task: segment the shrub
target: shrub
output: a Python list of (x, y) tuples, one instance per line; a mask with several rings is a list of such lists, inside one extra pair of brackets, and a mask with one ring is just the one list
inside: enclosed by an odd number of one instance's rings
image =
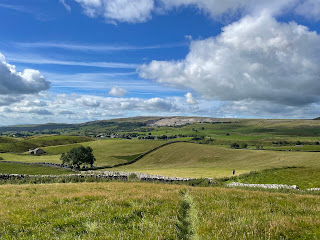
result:
[(247, 143), (243, 143), (242, 145), (241, 143), (241, 148), (244, 149), (248, 147), (248, 144)]
[(232, 143), (230, 146), (231, 148), (238, 149), (240, 148), (239, 144), (235, 143)]

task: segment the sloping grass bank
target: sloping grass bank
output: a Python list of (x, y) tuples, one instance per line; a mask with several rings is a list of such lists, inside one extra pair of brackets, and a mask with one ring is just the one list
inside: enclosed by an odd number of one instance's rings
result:
[(188, 177), (193, 177), (198, 178), (203, 177), (216, 178), (232, 176), (232, 170), (235, 169), (237, 175), (254, 171), (259, 171), (270, 168), (278, 168), (292, 166), (315, 168), (320, 168), (319, 153), (309, 152), (282, 152), (274, 151), (233, 149), (189, 143), (176, 143), (164, 147), (152, 152), (138, 161), (130, 165), (117, 168), (116, 169), (120, 171), (139, 172), (145, 172), (151, 174), (157, 174), (169, 176)]

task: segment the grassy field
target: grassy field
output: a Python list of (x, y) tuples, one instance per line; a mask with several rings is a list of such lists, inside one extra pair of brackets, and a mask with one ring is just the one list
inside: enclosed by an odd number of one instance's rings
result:
[(263, 170), (269, 168), (277, 168), (289, 166), (296, 166), (311, 167), (315, 169), (320, 169), (319, 153), (297, 152), (285, 152), (258, 150), (250, 150), (234, 149), (189, 143), (176, 143), (154, 151), (134, 164), (116, 168), (117, 170), (146, 172), (153, 174), (158, 174), (170, 176), (191, 177), (208, 177), (215, 178), (228, 176), (232, 175), (232, 170), (235, 169), (237, 175), (255, 170)]
[(125, 162), (136, 156), (149, 150), (165, 143), (165, 141), (132, 140), (117, 139), (103, 140), (87, 142), (84, 142), (80, 144), (71, 144), (55, 146), (47, 147), (42, 148), (48, 153), (41, 156), (35, 156), (26, 154), (22, 155), (19, 155), (11, 153), (0, 153), (0, 157), (1, 157), (5, 160), (10, 161), (25, 162), (29, 163), (40, 162), (61, 163), (60, 157), (62, 153), (67, 152), (75, 147), (84, 146), (89, 146), (93, 148), (96, 161), (95, 165), (99, 166), (112, 165)]
[(175, 239), (177, 218), (176, 214), (180, 200), (179, 195), (179, 188), (174, 186), (162, 185), (142, 184), (109, 183), (104, 184), (90, 183), (92, 184), (61, 184), (39, 185), (9, 186), (0, 186), (0, 239), (116, 239)]
[(94, 139), (86, 137), (76, 136), (40, 136), (40, 137), (18, 138), (16, 138), (0, 137), (0, 152), (21, 153), (27, 151), (31, 148), (43, 147), (48, 146), (62, 145), (69, 144), (93, 141)]
[(198, 212), (198, 222), (197, 232), (200, 239), (284, 239), (320, 239), (320, 214), (319, 197), (315, 196), (300, 196), (292, 194), (269, 193), (265, 192), (230, 189), (194, 189), (191, 191), (194, 203)]
[(320, 168), (306, 167), (287, 167), (283, 168), (280, 168), (263, 170), (258, 172), (254, 172), (247, 174), (242, 175), (231, 181), (235, 181), (244, 183), (267, 184), (278, 184), (297, 185), (301, 189), (305, 189), (317, 187), (320, 187)]
[(5, 174), (17, 174), (38, 175), (57, 175), (74, 173), (73, 171), (59, 168), (49, 167), (34, 165), (30, 165), (14, 163), (9, 163), (1, 162), (0, 160), (0, 173)]
[(320, 239), (320, 219), (319, 196), (314, 196), (216, 188), (194, 188), (177, 185), (169, 185), (142, 183), (83, 183), (77, 184), (19, 185), (6, 185), (0, 186), (0, 239), (192, 239), (192, 237), (200, 239)]

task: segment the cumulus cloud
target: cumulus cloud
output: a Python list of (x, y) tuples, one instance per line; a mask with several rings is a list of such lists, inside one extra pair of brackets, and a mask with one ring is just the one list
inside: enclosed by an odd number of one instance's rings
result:
[(20, 101), (24, 98), (21, 96), (12, 96), (4, 95), (0, 95), (0, 106), (7, 106)]
[(247, 14), (260, 13), (263, 11), (267, 11), (273, 14), (278, 14), (283, 11), (284, 8), (292, 7), (297, 0), (262, 0), (229, 0), (225, 1), (217, 0), (174, 0), (176, 1), (168, 0), (161, 0), (165, 8), (169, 9), (177, 7), (186, 6), (194, 6), (208, 14), (213, 18), (219, 17), (225, 14), (233, 15), (241, 13), (242, 14)]
[(116, 97), (124, 97), (122, 96), (126, 95), (127, 91), (126, 89), (116, 86), (115, 86), (109, 91), (109, 95)]
[(194, 105), (198, 103), (197, 102), (193, 96), (192, 93), (187, 93), (186, 95), (185, 93), (186, 103), (190, 105)]
[(193, 89), (205, 97), (226, 101), (239, 101), (248, 99), (274, 102), (286, 105), (300, 105), (312, 103), (319, 100), (320, 84), (320, 37), (316, 32), (312, 32), (306, 27), (293, 23), (280, 23), (266, 13), (258, 17), (247, 16), (239, 21), (224, 27), (221, 35), (203, 40), (193, 41), (190, 47), (190, 52), (184, 60), (178, 61), (153, 61), (140, 67), (139, 71), (142, 78), (155, 79), (159, 82), (168, 85)]
[(15, 66), (10, 64), (6, 62), (5, 58), (0, 52), (0, 95), (21, 94), (33, 94), (38, 93), (45, 90), (48, 90), (50, 86), (50, 82), (43, 77), (39, 71), (32, 69), (26, 69), (22, 72), (16, 71)]
[[(263, 12), (267, 12), (274, 16), (289, 12), (294, 12), (308, 18), (312, 17), (317, 20), (320, 20), (319, 13), (320, 9), (318, 0), (235, 0), (228, 0), (224, 1), (220, 0), (140, 0), (131, 1), (133, 0), (73, 0), (81, 5), (84, 10), (85, 14), (91, 17), (103, 17), (110, 23), (124, 22), (135, 23), (140, 23), (151, 19), (153, 13), (165, 13), (175, 8), (192, 7), (196, 8), (208, 15), (214, 19), (218, 19), (224, 16), (252, 15), (258, 15)], [(65, 0), (60, 0), (62, 4), (66, 5)]]
[(154, 8), (154, 0), (134, 0), (136, 1), (128, 0), (74, 0), (82, 6), (86, 14), (91, 17), (96, 17), (101, 16), (105, 18), (109, 22), (126, 22), (133, 23), (144, 22), (151, 18), (151, 13)]
[(120, 98), (96, 96), (91, 95), (63, 94), (54, 96), (53, 98), (43, 98), (38, 95), (38, 99), (33, 96), (27, 96), (24, 101), (14, 103), (9, 107), (0, 105), (0, 114), (5, 113), (7, 120), (2, 121), (1, 124), (33, 123), (36, 121), (40, 123), (51, 122), (83, 122), (132, 115), (148, 115), (157, 113), (161, 113), (161, 115), (175, 115), (186, 112), (184, 108), (177, 99), (171, 98), (152, 98), (148, 99), (134, 98)]
[(101, 103), (98, 99), (90, 97), (81, 97), (83, 98), (78, 98), (76, 101), (80, 104), (84, 105), (85, 106), (95, 108), (99, 107)]
[(320, 20), (320, 1), (318, 0), (305, 0), (297, 6), (296, 11), (297, 14), (316, 20)]

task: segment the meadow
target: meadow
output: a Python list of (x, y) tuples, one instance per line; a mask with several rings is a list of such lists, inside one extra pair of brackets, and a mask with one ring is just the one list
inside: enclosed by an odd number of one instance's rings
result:
[(28, 165), (16, 163), (12, 163), (0, 162), (0, 173), (5, 174), (17, 174), (38, 175), (62, 175), (67, 174), (74, 173), (73, 171), (65, 169), (52, 167), (48, 167), (36, 165)]
[(44, 184), (40, 185), (0, 185), (0, 239), (318, 239), (320, 235), (320, 219), (319, 196), (252, 191), (248, 190), (217, 188), (205, 188), (149, 183), (128, 183), (115, 182), (111, 183)]
[(319, 153), (315, 152), (288, 152), (261, 150), (233, 149), (209, 145), (190, 143), (176, 143), (156, 150), (135, 163), (125, 166), (117, 168), (117, 170), (146, 172), (152, 174), (158, 174), (170, 176), (189, 177), (203, 177), (218, 178), (231, 176), (234, 168), (236, 171), (236, 175), (273, 168), (279, 168), (291, 166), (302, 167), (316, 169), (320, 172), (320, 168)]
[(88, 137), (80, 136), (65, 136), (54, 135), (50, 136), (42, 136), (23, 138), (18, 138), (0, 137), (0, 152), (5, 153), (20, 153), (25, 152), (32, 148), (51, 146), (78, 143), (84, 142), (93, 141), (94, 139)]
[(0, 153), (0, 157), (7, 161), (11, 161), (31, 163), (43, 162), (56, 163), (61, 163), (60, 157), (62, 153), (65, 153), (71, 150), (72, 148), (82, 146), (89, 146), (93, 148), (96, 161), (95, 166), (111, 166), (115, 164), (126, 162), (139, 155), (149, 150), (166, 143), (163, 141), (133, 140), (119, 139), (110, 139), (108, 140), (104, 140), (85, 142), (73, 144), (60, 145), (41, 148), (46, 151), (46, 154), (39, 156), (30, 155), (26, 153), (22, 154), (8, 153)]

